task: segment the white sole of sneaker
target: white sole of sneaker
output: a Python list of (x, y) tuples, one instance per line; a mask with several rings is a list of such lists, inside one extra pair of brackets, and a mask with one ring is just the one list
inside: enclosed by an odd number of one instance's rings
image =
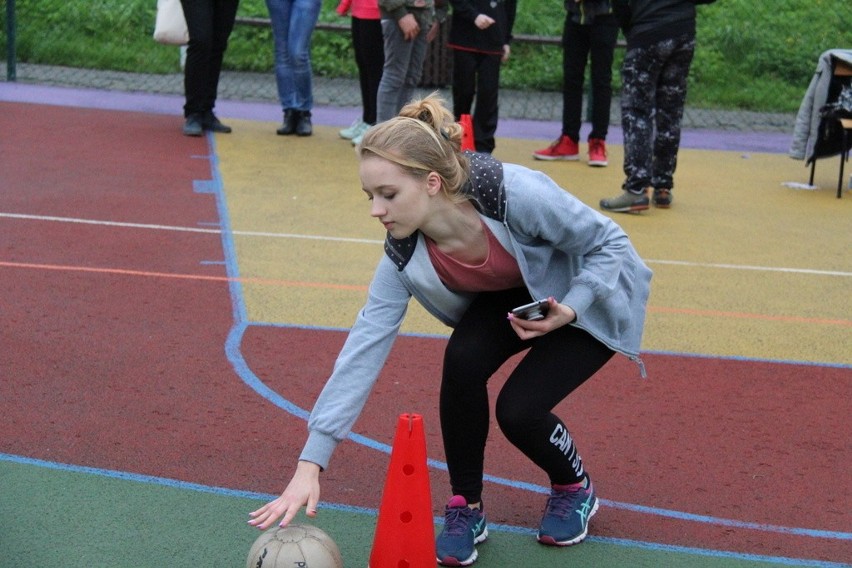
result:
[(579, 161), (579, 155), (571, 156), (561, 156), (557, 157), (551, 156), (542, 156), (534, 153), (533, 156), (534, 159), (546, 161)]
[[(473, 554), (465, 560), (459, 560), (453, 557), (448, 557), (443, 559), (439, 558), (436, 558), (437, 563), (442, 566), (459, 567), (472, 565), (478, 557), (478, 552), (474, 546)], [(476, 545), (486, 541), (488, 534), (487, 526), (480, 535), (474, 539), (474, 545)]]
[(619, 208), (609, 208), (601, 206), (601, 209), (605, 211), (617, 213), (638, 213), (650, 209), (650, 205), (644, 204), (646, 205), (642, 205)]

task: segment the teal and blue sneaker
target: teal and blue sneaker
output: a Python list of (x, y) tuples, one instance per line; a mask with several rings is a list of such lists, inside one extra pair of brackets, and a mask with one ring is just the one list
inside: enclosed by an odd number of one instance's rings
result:
[(587, 537), (589, 519), (596, 513), (598, 506), (598, 501), (591, 481), (587, 476), (584, 481), (576, 484), (568, 485), (553, 485), (537, 537), (538, 542), (546, 545), (557, 546), (567, 546), (579, 543)]
[(364, 133), (364, 132), (371, 126), (360, 119), (356, 119), (350, 126), (339, 131), (339, 136), (344, 139), (351, 140)]
[(456, 494), (450, 500), (445, 510), (445, 521), (444, 526), (436, 541), (437, 563), (444, 566), (469, 566), (475, 562), (478, 554), (475, 545), (486, 540), (488, 535), (486, 518), (481, 508), (470, 508), (465, 498)]

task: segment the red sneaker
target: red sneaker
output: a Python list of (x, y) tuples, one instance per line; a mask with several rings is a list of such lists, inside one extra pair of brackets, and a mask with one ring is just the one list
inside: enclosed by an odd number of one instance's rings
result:
[(559, 139), (552, 144), (548, 148), (532, 152), (535, 159), (548, 161), (559, 160), (575, 161), (579, 159), (579, 148), (577, 142), (565, 135), (561, 135)]
[(602, 139), (590, 138), (588, 142), (588, 166), (603, 167), (608, 165), (606, 146), (605, 141)]

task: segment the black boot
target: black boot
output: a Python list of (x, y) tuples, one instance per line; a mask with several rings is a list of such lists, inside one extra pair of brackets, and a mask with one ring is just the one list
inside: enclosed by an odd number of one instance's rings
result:
[(297, 136), (309, 136), (312, 134), (311, 111), (297, 111), (297, 116), (295, 129)]
[(297, 111), (293, 109), (285, 109), (283, 115), (283, 125), (275, 132), (279, 135), (290, 135), (296, 132)]
[(232, 133), (232, 128), (222, 123), (212, 111), (206, 111), (203, 116), (202, 125), (205, 130), (209, 130), (218, 133)]
[(183, 129), (183, 134), (187, 136), (195, 136), (193, 137), (201, 136), (203, 132), (203, 115), (200, 113), (193, 113), (186, 116), (185, 123)]

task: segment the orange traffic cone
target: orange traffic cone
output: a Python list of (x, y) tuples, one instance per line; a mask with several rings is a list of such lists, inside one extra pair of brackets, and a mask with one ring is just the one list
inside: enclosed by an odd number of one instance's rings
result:
[(471, 115), (467, 114), (460, 115), (459, 123), (463, 129), (463, 133), (461, 145), (461, 150), (463, 151), (467, 150), (475, 152), (476, 151), (474, 137), (474, 133)]
[(382, 499), (368, 568), (434, 568), (436, 561), (435, 534), (429, 477), (427, 466), (425, 438), (422, 417), (416, 414), (400, 414)]

